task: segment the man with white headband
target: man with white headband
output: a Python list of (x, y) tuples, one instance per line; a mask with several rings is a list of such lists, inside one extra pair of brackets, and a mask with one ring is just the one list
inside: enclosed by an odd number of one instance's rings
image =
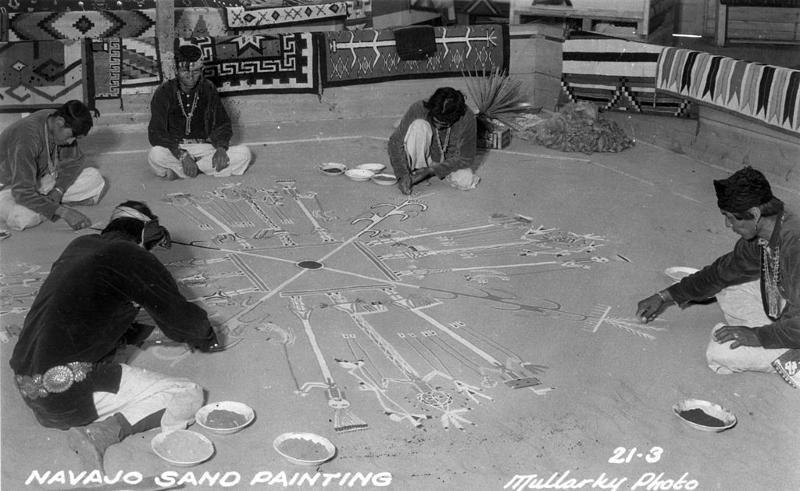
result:
[(203, 77), (202, 51), (196, 45), (186, 44), (175, 49), (176, 78), (166, 82), (157, 89), (151, 101), (151, 117), (148, 128), (149, 141), (152, 147), (148, 155), (148, 162), (156, 175), (167, 180), (196, 177), (200, 173), (221, 177), (243, 174), (250, 163), (251, 153), (246, 145), (229, 146), (232, 135), (231, 121), (214, 85)]
[(107, 448), (130, 435), (160, 426), (165, 430), (184, 428), (193, 422), (195, 412), (203, 405), (203, 389), (189, 379), (173, 377), (117, 362), (115, 355), (119, 349), (129, 345), (141, 345), (154, 328), (134, 322), (139, 309), (143, 307), (167, 337), (201, 351), (216, 351), (220, 347), (205, 310), (184, 298), (168, 270), (149, 250), (156, 245), (170, 247), (170, 235), (147, 206), (140, 202), (128, 201), (115, 208), (108, 226), (98, 235), (84, 235), (72, 241), (53, 265), (26, 318), (10, 362), (15, 375), (14, 379), (23, 399), (43, 426), (67, 430), (69, 445), (78, 455), (85, 470), (103, 470), (103, 457)]

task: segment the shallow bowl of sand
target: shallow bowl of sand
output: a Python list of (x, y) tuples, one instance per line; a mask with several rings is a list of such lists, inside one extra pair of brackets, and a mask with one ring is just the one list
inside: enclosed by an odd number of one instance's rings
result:
[(310, 466), (319, 465), (333, 458), (336, 452), (336, 447), (326, 438), (313, 433), (300, 433), (290, 432), (279, 435), (273, 442), (273, 446), (276, 451), (287, 460), (293, 464)]
[(241, 402), (229, 401), (221, 401), (206, 405), (199, 409), (195, 416), (195, 421), (203, 428), (214, 433), (221, 434), (232, 434), (237, 432), (248, 426), (254, 420), (255, 416), (254, 410), (249, 406)]
[(214, 453), (214, 445), (208, 438), (201, 434), (190, 430), (173, 430), (175, 431), (162, 432), (154, 437), (151, 442), (151, 448), (160, 458), (175, 466), (187, 467), (197, 465), (209, 459)]

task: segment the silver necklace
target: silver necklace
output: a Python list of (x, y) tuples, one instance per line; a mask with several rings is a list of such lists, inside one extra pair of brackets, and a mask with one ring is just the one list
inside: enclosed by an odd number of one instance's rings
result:
[(179, 88), (176, 93), (178, 100), (179, 106), (183, 115), (185, 119), (185, 134), (186, 136), (190, 135), (191, 131), (191, 124), (192, 118), (197, 106), (198, 95), (198, 91), (195, 91), (190, 110), (187, 115), (186, 109), (185, 110), (181, 95), (182, 92)]
[(445, 158), (445, 151), (449, 145), (449, 141), (451, 132), (451, 128), (449, 125), (446, 130), (445, 136), (444, 145), (442, 145), (439, 135), (439, 129), (434, 127), (434, 131), (436, 139), (437, 144), (440, 151), (440, 163), (444, 162)]

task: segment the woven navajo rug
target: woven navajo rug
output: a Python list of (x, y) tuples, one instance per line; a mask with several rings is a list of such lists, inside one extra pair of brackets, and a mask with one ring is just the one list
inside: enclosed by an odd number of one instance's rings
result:
[(212, 37), (198, 38), (191, 40), (202, 49), (205, 62), (205, 76), (215, 84), (221, 96), (267, 93), (319, 93), (318, 75), (319, 57), (313, 32), (299, 32), (298, 33), (250, 35), (216, 38)]
[(87, 39), (87, 53), (86, 62), (87, 80), (86, 84), (89, 92), (89, 100), (102, 99), (119, 99), (122, 94), (122, 38), (109, 38), (107, 39)]
[(436, 54), (424, 60), (400, 60), (396, 50), (394, 35), (392, 29), (328, 32), (322, 33), (325, 39), (322, 63), (323, 87), (328, 87), (402, 79), (460, 76), (464, 72), (492, 71), (497, 69), (508, 71), (509, 48), (508, 25), (486, 25), (434, 27), (437, 47)]
[(242, 7), (226, 7), (227, 26), (231, 29), (247, 29), (260, 28), (286, 24), (295, 24), (324, 19), (347, 16), (348, 9), (345, 1), (311, 5), (256, 9), (246, 9)]
[(8, 43), (0, 43), (0, 111), (9, 112), (27, 112), (43, 108), (54, 107), (73, 99), (86, 101), (84, 90), (84, 75), (82, 59), (82, 42), (73, 40), (45, 40)]
[(202, 9), (194, 8), (177, 8), (174, 10), (175, 32), (175, 36), (181, 38), (206, 37), (219, 37), (234, 35), (227, 27), (226, 13), (224, 8), (206, 8)]
[(656, 86), (659, 91), (680, 96), (757, 120), (770, 126), (796, 134), (800, 134), (800, 70), (748, 62), (702, 52), (671, 47), (664, 49), (659, 59)]
[(594, 36), (588, 37), (582, 36), (565, 40), (563, 47), (563, 60), (561, 90), (559, 106), (570, 102), (587, 101), (594, 103), (600, 111), (620, 111), (677, 116), (689, 116), (690, 102), (683, 98), (656, 91), (655, 82), (659, 56), (664, 47), (620, 39)]
[(141, 10), (87, 11), (17, 13), (9, 14), (8, 41), (32, 40), (99, 38), (120, 37), (127, 38), (150, 37), (155, 36), (156, 14), (154, 9)]
[(78, 11), (103, 10), (121, 10), (154, 9), (156, 6), (156, 0), (0, 0), (0, 10), (4, 9), (8, 12), (55, 12)]
[(161, 62), (157, 39), (158, 38), (122, 39), (122, 94), (151, 93), (153, 88), (163, 83), (163, 75), (161, 69)]

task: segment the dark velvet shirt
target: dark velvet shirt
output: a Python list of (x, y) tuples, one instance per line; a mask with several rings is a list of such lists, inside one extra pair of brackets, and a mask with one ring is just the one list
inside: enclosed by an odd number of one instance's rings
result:
[[(762, 346), (766, 348), (800, 348), (800, 218), (789, 211), (784, 211), (783, 221), (779, 218), (767, 245), (773, 250), (778, 249), (780, 259), (778, 289), (786, 304), (775, 321), (756, 328), (756, 333)], [(764, 287), (764, 280), (761, 261), (761, 247), (756, 240), (747, 240), (740, 238), (732, 251), (718, 258), (711, 264), (668, 288), (670, 295), (681, 306), (689, 302), (711, 298), (726, 287), (760, 279), (763, 294), (770, 294)]]
[(179, 145), (183, 139), (201, 140), (210, 143), (216, 148), (227, 149), (232, 137), (232, 124), (214, 85), (206, 79), (201, 79), (186, 100), (190, 100), (196, 93), (198, 98), (196, 107), (190, 122), (190, 133), (186, 135), (186, 118), (192, 109), (184, 107), (182, 111), (179, 95), (179, 83), (175, 78), (160, 85), (154, 94), (150, 104), (151, 118), (148, 127), (148, 135), (150, 146), (161, 146), (169, 149), (176, 159), (179, 155)]
[(86, 235), (73, 240), (54, 264), (31, 307), (10, 361), (11, 367), (16, 375), (33, 376), (44, 373), (50, 368), (73, 362), (87, 362), (95, 364), (85, 380), (74, 384), (66, 391), (34, 399), (25, 399), (43, 425), (62, 429), (87, 424), (97, 418), (92, 396), (95, 391), (114, 392), (118, 390), (121, 372), (120, 365), (105, 361), (138, 329), (133, 324), (140, 307), (145, 309), (165, 335), (174, 340), (194, 346), (206, 346), (214, 339), (207, 313), (200, 307), (186, 300), (168, 270), (153, 254), (131, 241), (112, 233), (103, 235)]

